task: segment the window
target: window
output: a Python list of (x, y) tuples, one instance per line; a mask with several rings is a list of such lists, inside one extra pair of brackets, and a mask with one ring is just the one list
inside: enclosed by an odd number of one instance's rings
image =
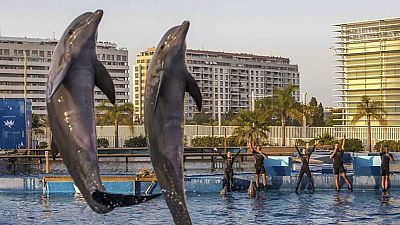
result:
[(117, 57), (117, 61), (121, 61), (121, 55), (117, 55), (116, 59)]
[(5, 54), (3, 55), (9, 56), (10, 54), (10, 53), (9, 49), (4, 49), (3, 53)]
[(127, 56), (122, 56), (122, 61), (127, 61)]
[(40, 51), (39, 55), (40, 57), (44, 57), (44, 51)]

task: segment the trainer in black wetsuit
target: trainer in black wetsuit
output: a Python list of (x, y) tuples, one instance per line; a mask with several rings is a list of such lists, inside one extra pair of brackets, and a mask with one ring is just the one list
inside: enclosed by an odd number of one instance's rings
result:
[(227, 190), (228, 192), (232, 191), (233, 181), (233, 174), (234, 176), (233, 170), (233, 166), (234, 162), (238, 156), (241, 151), (241, 149), (234, 155), (236, 156), (231, 157), (231, 153), (229, 152), (225, 155), (222, 154), (218, 152), (225, 161), (225, 168), (224, 172), (225, 174), (225, 178)]
[(252, 153), (254, 157), (255, 162), (254, 166), (255, 168), (255, 174), (256, 186), (257, 190), (260, 190), (259, 177), (259, 176), (261, 172), (263, 185), (265, 191), (267, 186), (266, 176), (266, 172), (264, 164), (264, 159), (265, 159), (269, 158), (261, 152), (261, 147), (258, 145), (255, 150), (252, 146), (250, 146)]
[(344, 167), (342, 159), (344, 154), (344, 149), (346, 137), (344, 134), (341, 150), (339, 147), (339, 144), (335, 144), (334, 150), (332, 154), (331, 152), (330, 158), (333, 159), (333, 168), (335, 177), (335, 181), (336, 189), (338, 192), (340, 190), (339, 185), (340, 181), (339, 178), (339, 174), (343, 177), (348, 186), (349, 189), (352, 190), (352, 187), (349, 180), (346, 175), (346, 171)]
[(381, 151), (380, 155), (381, 159), (381, 185), (384, 192), (386, 192), (388, 189), (388, 182), (390, 173), (389, 162), (392, 161), (393, 161), (393, 155), (390, 153), (389, 152), (388, 146), (385, 146), (383, 150), (382, 149), (382, 144), (381, 147)]
[(302, 179), (302, 178), (305, 172), (312, 187), (312, 191), (315, 191), (314, 182), (312, 178), (311, 172), (309, 168), (309, 162), (310, 158), (316, 147), (316, 143), (317, 145), (318, 141), (316, 141), (311, 151), (308, 151), (308, 149), (304, 149), (304, 150), (303, 154), (298, 148), (296, 144), (295, 147), (300, 157), (302, 162), (302, 166), (300, 170), (300, 174), (299, 174), (297, 183), (296, 187), (295, 192), (298, 193), (298, 189)]

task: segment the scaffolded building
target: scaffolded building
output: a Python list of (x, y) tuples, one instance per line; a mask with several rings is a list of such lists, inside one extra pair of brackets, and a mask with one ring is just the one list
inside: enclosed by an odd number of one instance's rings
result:
[[(340, 69), (335, 72), (339, 75), (336, 78), (340, 81), (336, 84), (341, 88), (336, 89), (340, 94), (336, 95), (342, 99), (338, 101), (344, 109), (341, 114), (340, 112), (342, 125), (350, 125), (354, 115), (357, 113), (357, 105), (363, 96), (365, 95), (376, 101), (381, 101), (386, 112), (386, 126), (400, 126), (400, 18), (393, 18), (387, 19), (348, 23), (334, 25), (337, 40), (335, 50), (339, 63), (336, 67)], [(366, 126), (366, 118), (364, 118), (354, 125), (361, 126)], [(371, 121), (371, 125), (380, 125), (378, 121)]]

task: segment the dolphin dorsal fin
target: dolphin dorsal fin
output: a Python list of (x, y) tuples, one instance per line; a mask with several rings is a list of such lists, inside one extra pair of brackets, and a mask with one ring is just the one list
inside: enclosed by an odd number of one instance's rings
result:
[(97, 60), (96, 59), (95, 68), (95, 84), (100, 90), (104, 92), (104, 93), (108, 98), (112, 104), (115, 104), (115, 89), (114, 84), (111, 77), (109, 73), (102, 63)]
[(159, 74), (159, 82), (157, 92), (156, 98), (155, 100), (154, 111), (156, 110), (157, 106), (160, 93), (163, 81), (165, 80), (164, 73), (163, 69), (162, 71), (159, 72), (160, 76)]
[(202, 105), (202, 98), (201, 93), (196, 81), (188, 71), (186, 74), (186, 90), (193, 98), (195, 100), (198, 111), (201, 111)]

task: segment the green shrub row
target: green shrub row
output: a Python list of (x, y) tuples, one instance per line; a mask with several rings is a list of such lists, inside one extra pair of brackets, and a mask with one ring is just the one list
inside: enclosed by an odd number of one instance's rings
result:
[[(343, 139), (338, 140), (327, 133), (317, 138), (313, 139), (309, 141), (309, 145), (313, 145), (317, 139), (318, 141), (319, 139), (319, 146), (330, 146), (332, 149), (335, 144), (337, 144), (341, 145)], [(356, 152), (363, 151), (364, 147), (362, 141), (359, 139), (346, 139), (345, 148), (346, 151), (352, 152)], [(307, 142), (304, 141), (300, 139), (299, 139), (295, 141), (298, 145), (302, 145), (304, 146)]]
[[(216, 137), (208, 136), (205, 136), (201, 137), (197, 137), (193, 139), (192, 140), (192, 145), (195, 147), (224, 147), (224, 137)], [(246, 142), (245, 141), (241, 142), (243, 143), (237, 144), (236, 139), (234, 136), (229, 136), (231, 137), (227, 137), (226, 142), (226, 146), (229, 147), (246, 146)]]
[(145, 137), (142, 135), (134, 137), (133, 137), (129, 139), (124, 142), (124, 147), (145, 147), (147, 146), (147, 142)]
[(109, 141), (105, 138), (97, 138), (97, 147), (100, 148), (108, 148), (109, 146)]
[(383, 140), (376, 143), (373, 149), (376, 151), (380, 151), (381, 144), (383, 146), (388, 146), (389, 150), (390, 151), (399, 152), (400, 150), (400, 141), (388, 140)]

